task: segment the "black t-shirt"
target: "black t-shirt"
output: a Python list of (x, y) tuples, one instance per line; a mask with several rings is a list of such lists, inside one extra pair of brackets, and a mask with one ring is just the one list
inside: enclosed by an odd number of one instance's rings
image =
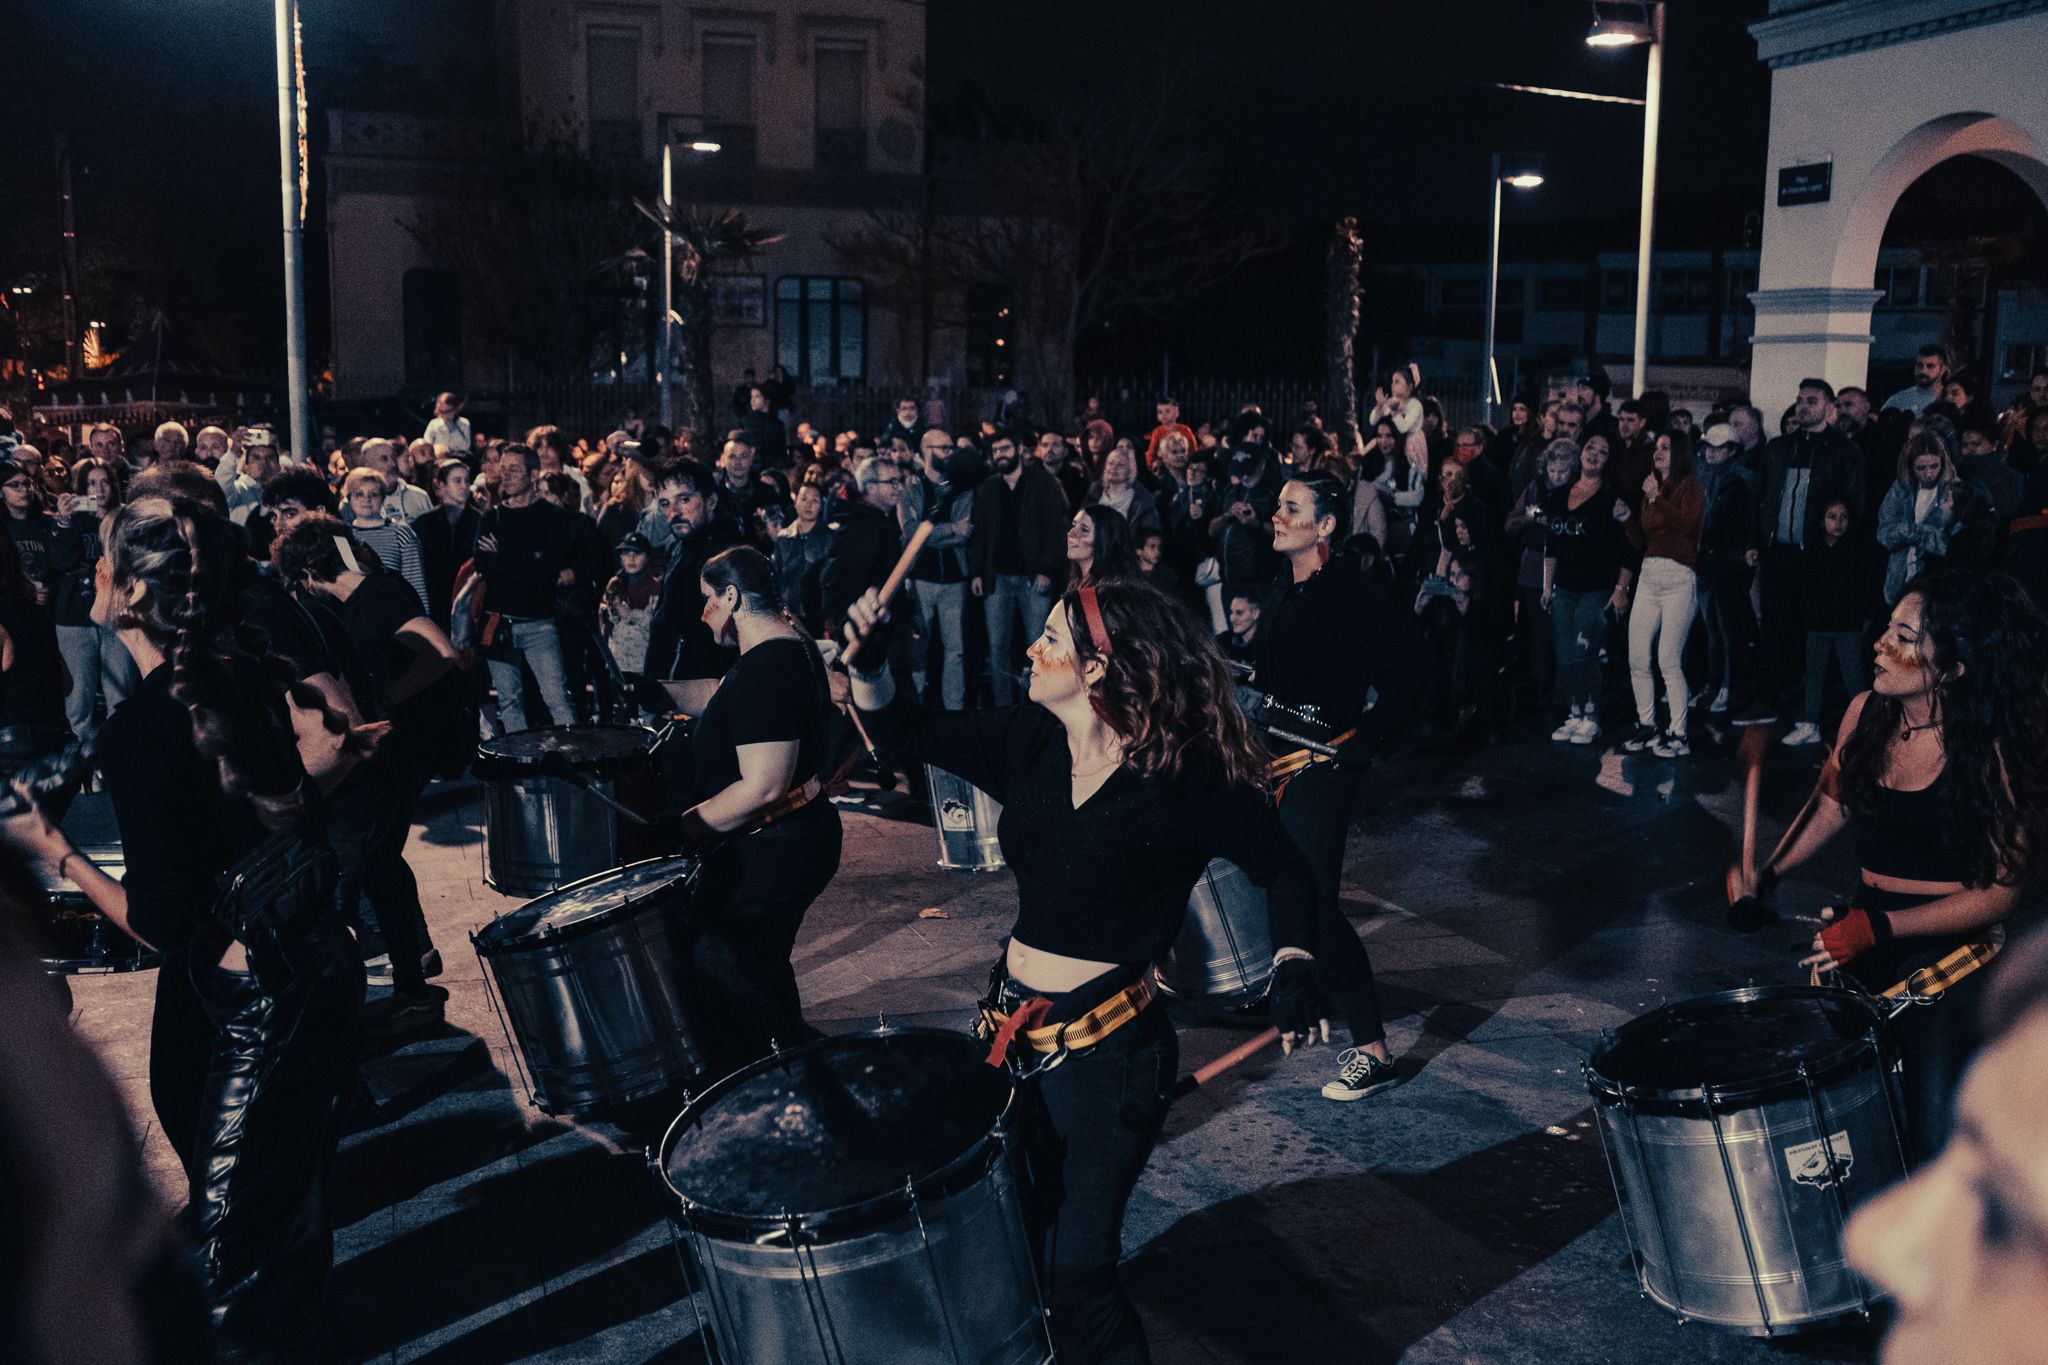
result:
[(396, 574), (374, 574), (367, 576), (346, 601), (338, 604), (338, 613), (374, 693), (379, 713), (390, 718), (401, 732), (414, 732), (420, 717), (416, 704), (418, 697), (394, 709), (390, 694), (392, 682), (406, 670), (414, 653), (395, 639), (400, 626), (427, 613), (412, 587)]
[(242, 621), (264, 635), (268, 651), (290, 662), (296, 679), (302, 681), (322, 672), (340, 677), (340, 670), (316, 621), (271, 569), (266, 568), (258, 570), (243, 587), (240, 604)]
[(0, 726), (60, 727), (65, 723), (66, 677), (53, 623), (47, 612), (22, 599), (0, 599), (0, 628), (5, 630), (14, 647), (13, 665), (0, 677)]
[(192, 741), (190, 713), (170, 696), (171, 666), (160, 664), (112, 714), (98, 734), (97, 757), (121, 835), (126, 865), (124, 884), (131, 923), (137, 932), (160, 949), (175, 949), (188, 943), (217, 896), (216, 879), (262, 839), (263, 831), (249, 802), (223, 794), (217, 765), (200, 754)]
[[(1257, 662), (1255, 687), (1291, 705), (1319, 707), (1325, 720), (1339, 731), (1357, 725), (1356, 751), (1370, 756), (1390, 729), (1402, 723), (1417, 704), (1427, 675), (1426, 656), (1414, 618), (1352, 560), (1338, 557), (1298, 584), (1284, 570), (1266, 594), (1253, 646)], [(1379, 694), (1370, 712), (1365, 710), (1369, 693)]]
[(740, 745), (795, 740), (799, 747), (792, 787), (820, 775), (829, 736), (832, 708), (816, 646), (808, 640), (770, 639), (745, 652), (726, 674), (692, 730), (691, 747), (695, 770), (694, 797), (701, 802), (740, 780), (737, 750)]
[(1014, 490), (1005, 490), (997, 495), (999, 519), (993, 544), (992, 567), (996, 574), (1019, 575), (1028, 572), (1021, 537), (1021, 499)]
[(1556, 561), (1554, 586), (1565, 591), (1611, 593), (1618, 583), (1621, 570), (1627, 562), (1629, 548), (1623, 525), (1614, 519), (1615, 494), (1605, 485), (1576, 508), (1571, 505), (1570, 497), (1574, 484), (1551, 490), (1544, 498), (1546, 525), (1545, 554)]

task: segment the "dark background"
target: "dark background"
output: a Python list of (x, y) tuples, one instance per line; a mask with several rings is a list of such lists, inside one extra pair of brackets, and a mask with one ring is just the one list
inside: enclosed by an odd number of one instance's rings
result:
[[(1252, 191), (1277, 245), (1191, 304), (1082, 339), (1083, 371), (1147, 371), (1170, 353), (1175, 367), (1211, 373), (1312, 374), (1319, 368), (1322, 256), (1331, 218), (1352, 213), (1363, 222), (1368, 263), (1421, 245), (1475, 256), (1484, 251), (1488, 156), (1497, 149), (1544, 152), (1547, 184), (1509, 199), (1509, 256), (1516, 223), (1550, 222), (1524, 242), (1584, 236), (1608, 246), (1633, 242), (1642, 111), (1503, 91), (1498, 81), (1641, 96), (1646, 58), (1642, 51), (1597, 52), (1583, 45), (1590, 7), (1572, 0), (1453, 0), (1402, 6), (1352, 0), (1266, 0), (1263, 4), (1098, 0), (951, 0), (929, 7), (927, 67), (934, 122), (942, 126), (976, 88), (1005, 87), (1010, 97), (1084, 98), (1097, 84), (1185, 77), (1186, 134), (1212, 152), (1216, 171)], [(0, 141), (0, 285), (34, 281), (34, 303), (53, 311), (58, 247), (54, 133), (73, 137), (79, 233), (89, 281), (108, 282), (83, 315), (106, 317), (113, 345), (156, 344), (182, 359), (260, 375), (278, 371), (282, 306), (271, 10), (228, 0), (55, 0), (8, 20), (20, 39), (11, 60), (9, 137)], [(1737, 223), (1761, 201), (1769, 84), (1745, 26), (1764, 12), (1763, 0), (1678, 0), (1669, 6), (1660, 184), (1660, 242), (1700, 215)], [(492, 0), (307, 0), (303, 9), (316, 154), (328, 109), (345, 107), (490, 114), (502, 77), (490, 39)], [(326, 292), (316, 168), (308, 247), (314, 353), (324, 353)]]

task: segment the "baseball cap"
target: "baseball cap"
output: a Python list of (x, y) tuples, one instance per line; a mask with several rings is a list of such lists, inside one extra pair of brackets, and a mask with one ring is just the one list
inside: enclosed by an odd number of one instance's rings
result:
[(651, 554), (652, 548), (650, 541), (643, 535), (636, 531), (623, 536), (616, 547), (619, 552), (633, 551), (645, 554)]
[(1717, 446), (1736, 444), (1737, 438), (1730, 424), (1724, 423), (1717, 423), (1706, 428), (1702, 435), (1703, 444)]

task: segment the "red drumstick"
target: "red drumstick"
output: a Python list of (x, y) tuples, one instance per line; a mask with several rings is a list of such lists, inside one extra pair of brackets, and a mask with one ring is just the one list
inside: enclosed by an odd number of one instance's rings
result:
[(1768, 726), (1752, 726), (1747, 729), (1739, 745), (1739, 760), (1744, 770), (1744, 794), (1741, 857), (1741, 869), (1746, 880), (1753, 885), (1756, 877), (1756, 839), (1760, 801), (1761, 771), (1770, 733)]
[(1197, 1069), (1177, 1082), (1169, 1094), (1169, 1099), (1178, 1099), (1192, 1092), (1200, 1086), (1278, 1041), (1280, 1036), (1276, 1027), (1268, 1029)]

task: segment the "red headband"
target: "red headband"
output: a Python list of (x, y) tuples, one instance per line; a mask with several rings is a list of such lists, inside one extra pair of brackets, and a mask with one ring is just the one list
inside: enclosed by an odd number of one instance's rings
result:
[(1093, 645), (1099, 654), (1107, 656), (1112, 653), (1112, 644), (1099, 605), (1096, 588), (1092, 586), (1082, 586), (1078, 591), (1078, 597)]

